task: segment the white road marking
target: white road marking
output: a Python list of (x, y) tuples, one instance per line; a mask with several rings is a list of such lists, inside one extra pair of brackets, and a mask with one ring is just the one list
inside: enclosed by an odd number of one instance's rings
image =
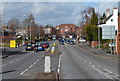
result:
[(60, 53), (59, 60), (59, 61), (57, 73), (59, 74), (60, 72), (61, 60), (62, 53), (61, 55)]
[(3, 67), (7, 65), (8, 64), (4, 64), (4, 65), (1, 66)]
[(14, 63), (16, 61), (12, 61), (9, 63)]
[(24, 75), (31, 75), (29, 74), (24, 74), (27, 70), (28, 72), (28, 68), (29, 69), (37, 63), (44, 55), (44, 53), (38, 60), (33, 63), (26, 69), (19, 74)]
[[(84, 58), (80, 56), (81, 59), (87, 63), (93, 68), (97, 70), (99, 72), (104, 75), (108, 78), (114, 80), (114, 78), (110, 76), (109, 75), (109, 74), (113, 74), (114, 75), (114, 77), (119, 77), (119, 75), (114, 74), (113, 73), (113, 72), (105, 68), (103, 68), (99, 66), (95, 65), (88, 61)], [(105, 71), (107, 71), (107, 74), (106, 72), (102, 72)], [(103, 71), (100, 70), (102, 69)]]
[(33, 65), (30, 65), (32, 66), (29, 66), (30, 69)]

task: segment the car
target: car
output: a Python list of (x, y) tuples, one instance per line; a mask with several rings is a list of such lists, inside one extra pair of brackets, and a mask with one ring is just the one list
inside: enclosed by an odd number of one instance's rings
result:
[(38, 51), (45, 51), (45, 49), (42, 45), (38, 45)]
[(33, 46), (30, 44), (29, 43), (26, 47), (26, 51), (32, 51), (33, 50)]
[(74, 41), (70, 41), (69, 44), (74, 45), (75, 45), (75, 42)]
[(69, 44), (70, 44), (70, 40), (67, 40), (66, 43)]
[(59, 41), (60, 46), (61, 45), (64, 45), (64, 41)]
[(41, 44), (44, 48), (48, 48), (49, 47), (49, 43), (41, 43)]
[(80, 37), (79, 42), (86, 42), (86, 40), (81, 38)]

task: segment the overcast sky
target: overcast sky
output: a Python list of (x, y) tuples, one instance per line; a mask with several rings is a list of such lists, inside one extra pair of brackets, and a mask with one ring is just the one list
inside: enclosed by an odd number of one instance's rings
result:
[[(31, 13), (35, 16), (35, 20), (39, 25), (43, 25), (50, 24), (54, 26), (61, 24), (74, 24), (78, 25), (81, 20), (81, 11), (82, 11), (88, 8), (89, 7), (93, 7), (97, 10), (95, 11), (98, 12), (96, 2), (9, 2), (4, 5), (4, 14), (5, 22), (7, 22), (10, 18), (15, 17), (17, 17), (21, 21), (26, 18), (27, 18), (30, 13)], [(112, 8), (117, 7), (118, 7), (118, 3), (116, 2), (99, 2), (99, 13), (102, 14), (109, 8), (111, 11), (112, 14)], [(22, 15), (26, 15), (25, 17)]]

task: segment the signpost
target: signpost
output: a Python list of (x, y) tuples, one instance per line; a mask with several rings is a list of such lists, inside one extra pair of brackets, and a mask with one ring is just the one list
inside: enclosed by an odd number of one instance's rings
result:
[[(115, 45), (115, 40), (114, 42), (115, 38), (115, 26), (113, 25), (105, 25), (103, 26), (102, 27), (102, 39), (110, 39), (111, 40), (111, 44), (114, 43)], [(115, 46), (111, 45), (109, 45), (111, 48), (111, 55), (112, 53), (112, 49), (114, 46), (114, 55), (115, 53)]]

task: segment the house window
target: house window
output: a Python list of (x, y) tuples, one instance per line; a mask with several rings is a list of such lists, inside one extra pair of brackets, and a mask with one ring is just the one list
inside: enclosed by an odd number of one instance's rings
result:
[(69, 29), (65, 29), (65, 32), (69, 31), (67, 30)]
[(113, 19), (111, 19), (111, 22), (113, 22)]

